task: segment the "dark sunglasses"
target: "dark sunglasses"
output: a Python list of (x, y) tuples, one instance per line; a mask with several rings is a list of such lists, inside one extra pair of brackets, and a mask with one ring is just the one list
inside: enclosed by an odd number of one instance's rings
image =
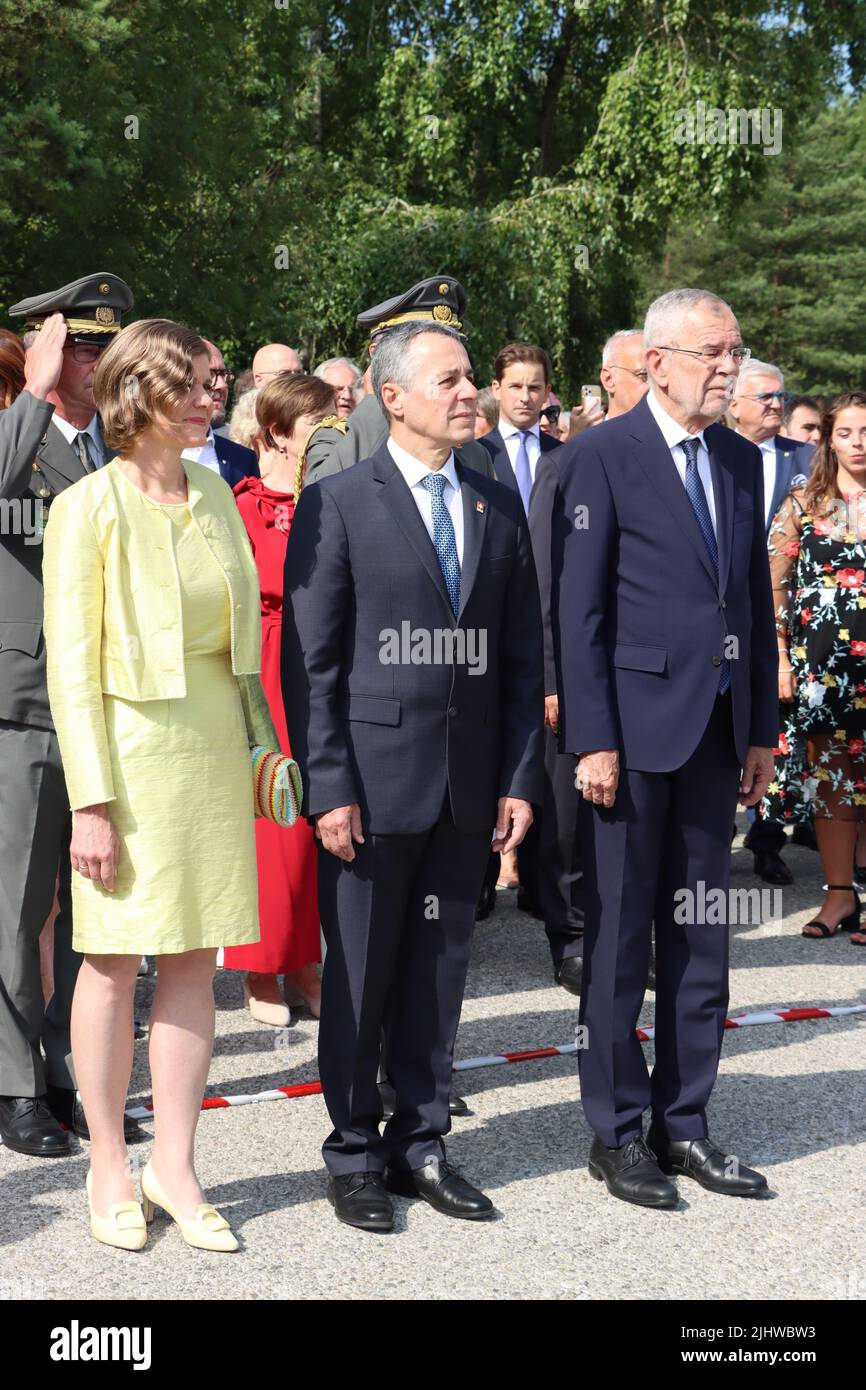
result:
[(561, 414), (561, 406), (557, 405), (551, 405), (544, 408), (540, 411), (541, 416), (546, 417), (550, 423), (557, 423)]

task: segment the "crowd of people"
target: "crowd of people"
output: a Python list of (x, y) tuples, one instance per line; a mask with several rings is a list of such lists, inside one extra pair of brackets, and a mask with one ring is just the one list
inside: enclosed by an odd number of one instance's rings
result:
[[(450, 1078), (474, 923), (495, 909), (497, 889), (518, 889), (518, 907), (544, 922), (556, 983), (579, 998), (589, 1044), (580, 1054), (581, 1098), (594, 1135), (589, 1168), (620, 1199), (658, 1208), (677, 1204), (676, 1174), (726, 1195), (759, 1196), (767, 1181), (709, 1140), (706, 1119), (727, 1008), (727, 927), (674, 917), (675, 895), (701, 884), (727, 892), (735, 805), (748, 806), (755, 873), (773, 884), (791, 883), (785, 829), (821, 854), (826, 896), (803, 935), (866, 944), (856, 883), (866, 877), (862, 806), (866, 806), (866, 392), (826, 400), (786, 392), (780, 366), (751, 357), (732, 309), (709, 290), (674, 290), (650, 304), (644, 327), (616, 330), (603, 346), (599, 380), (569, 412), (553, 393), (550, 359), (541, 344), (506, 342), (479, 389), (464, 330), (466, 291), (452, 276), (433, 276), (357, 315), (368, 336), (369, 366), (338, 356), (308, 369), (290, 345), (265, 343), (235, 381), (216, 343), (165, 318), (121, 324), (134, 296), (120, 277), (98, 273), (11, 306), (25, 332), (0, 331), (0, 1055), (0, 1136), (7, 1148), (39, 1158), (68, 1153), (70, 1130), (92, 1142), (86, 1194), (95, 1238), (139, 1250), (156, 1205), (174, 1217), (188, 1243), (217, 1251), (238, 1248), (227, 1222), (206, 1200), (195, 1173), (194, 1138), (214, 1040), (213, 969), (242, 971), (245, 1002), (256, 1021), (285, 1028), (296, 1006), (319, 1018), (319, 1069), (333, 1130), (322, 1146), (337, 1218), (362, 1230), (391, 1230), (394, 1194), (422, 1198), (450, 1217), (486, 1219), (493, 1203), (448, 1163), (442, 1138), (465, 1107)], [(135, 983), (144, 956), (158, 963), (148, 1035), (156, 1134), (137, 1203), (125, 1147), (142, 1133), (124, 1110), (133, 1056)], [(270, 814), (261, 783), (262, 750), (301, 774), (301, 815)], [(650, 1077), (634, 1029), (646, 988), (656, 988), (656, 1064)], [(39, 959), (47, 921), (53, 931), (53, 990), (46, 1004)]]

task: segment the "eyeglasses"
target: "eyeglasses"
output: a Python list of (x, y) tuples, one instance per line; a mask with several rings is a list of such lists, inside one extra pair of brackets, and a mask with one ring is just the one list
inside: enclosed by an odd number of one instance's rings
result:
[(610, 369), (619, 370), (623, 370), (634, 377), (641, 382), (645, 384), (648, 380), (648, 373), (646, 369), (635, 370), (616, 364), (611, 363), (607, 364)]
[(747, 399), (762, 403), (778, 400), (786, 405), (793, 397), (793, 393), (783, 390), (771, 392), (772, 391), (757, 393), (753, 395), (741, 395), (738, 399)]
[(751, 350), (743, 346), (739, 346), (732, 349), (718, 348), (712, 348), (701, 350), (691, 350), (668, 345), (657, 345), (660, 350), (678, 352), (697, 357), (707, 365), (717, 366), (729, 355), (740, 368), (748, 361), (751, 355)]
[(104, 350), (104, 345), (71, 343), (65, 345), (74, 361), (80, 365), (88, 365), (98, 361)]
[(555, 423), (559, 420), (561, 412), (561, 406), (557, 405), (550, 405), (541, 410), (540, 415), (547, 418), (550, 423)]
[(227, 384), (231, 383), (235, 378), (235, 374), (224, 369), (211, 369), (209, 376), (209, 380), (207, 384), (211, 389), (218, 385), (220, 378), (223, 378)]

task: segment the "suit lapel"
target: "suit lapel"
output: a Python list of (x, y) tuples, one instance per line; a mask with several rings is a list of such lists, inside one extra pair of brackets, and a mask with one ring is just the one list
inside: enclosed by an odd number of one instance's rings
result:
[(42, 470), (58, 474), (69, 483), (74, 483), (87, 475), (78, 455), (54, 423), (50, 422), (37, 451), (37, 460)]
[(487, 498), (472, 484), (472, 470), (463, 469), (458, 465), (457, 471), (461, 484), (461, 494), (464, 524), (463, 557), (461, 568), (460, 615), (461, 618), (475, 583), (486, 532), (488, 505)]
[[(373, 457), (373, 478), (378, 487), (379, 496), (415, 552), (438, 591), (447, 612), (450, 626), (454, 625), (454, 618), (448, 593), (438, 556), (408, 486), (387, 449), (384, 445)], [(462, 579), (461, 575), (461, 601), (462, 597)]]
[(497, 480), (519, 494), (519, 490), (506, 445), (500, 431), (498, 426), (487, 436), (495, 451), (493, 461)]
[(669, 449), (644, 399), (628, 414), (634, 418), (630, 431), (638, 447), (634, 449), (635, 456), (651, 483), (670, 511), (693, 548), (697, 556), (715, 584), (717, 577), (694, 511)]

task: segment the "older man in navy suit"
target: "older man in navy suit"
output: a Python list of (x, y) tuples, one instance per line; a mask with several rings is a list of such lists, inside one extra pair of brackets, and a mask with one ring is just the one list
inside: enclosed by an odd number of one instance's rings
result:
[[(792, 487), (804, 485), (808, 478), (815, 448), (813, 444), (780, 434), (786, 397), (783, 374), (777, 366), (751, 358), (741, 369), (730, 406), (730, 412), (736, 423), (738, 433), (759, 447), (763, 473), (766, 527), (768, 536), (773, 519)], [(783, 822), (761, 818), (755, 809), (749, 809), (750, 828), (744, 846), (753, 852), (755, 873), (770, 884), (788, 885), (793, 881), (792, 871), (780, 856), (786, 840)], [(793, 841), (817, 850), (813, 827), (810, 823), (794, 828)], [(780, 729), (788, 715), (780, 710)]]
[[(738, 368), (746, 356), (736, 318), (724, 301), (704, 290), (678, 290), (652, 303), (644, 326), (650, 392), (632, 411), (581, 436), (563, 449), (554, 521), (553, 570), (562, 745), (578, 757), (577, 784), (582, 793), (586, 891), (586, 940), (581, 1022), (586, 1025), (586, 1047), (579, 1054), (583, 1106), (594, 1133), (589, 1169), (616, 1197), (648, 1207), (673, 1207), (679, 1198), (671, 1174), (691, 1177), (714, 1192), (750, 1197), (765, 1190), (767, 1180), (718, 1148), (708, 1139), (706, 1109), (716, 1076), (728, 999), (729, 838), (738, 797), (754, 805), (770, 782), (777, 731), (777, 659), (758, 450), (717, 422), (729, 403)], [(647, 977), (653, 922), (656, 942), (656, 1062), (651, 1078), (635, 1030)], [(641, 1118), (648, 1107), (653, 1119), (645, 1141)]]
[[(453, 448), (474, 435), (476, 393), (466, 352), (454, 329), (417, 321), (391, 329), (373, 357), (373, 388), (390, 421), (390, 436), (371, 458), (304, 488), (294, 519), (286, 556), (282, 679), (291, 747), (305, 778), (305, 808), (319, 835), (319, 901), (327, 944), (318, 1053), (324, 1096), (334, 1128), (322, 1149), (330, 1173), (329, 1194), (339, 1220), (366, 1230), (387, 1231), (394, 1224), (390, 1192), (423, 1198), (443, 1214), (471, 1220), (491, 1215), (492, 1202), (449, 1167), (442, 1140), (448, 1129), (452, 1060), (480, 888), (490, 850), (516, 847), (532, 821), (531, 803), (541, 800), (543, 695), (540, 606), (526, 518), (518, 496), (501, 484), (455, 462)], [(388, 1072), (396, 1092), (395, 1112), (380, 1134), (381, 1104), (376, 1075), (383, 1028)]]

